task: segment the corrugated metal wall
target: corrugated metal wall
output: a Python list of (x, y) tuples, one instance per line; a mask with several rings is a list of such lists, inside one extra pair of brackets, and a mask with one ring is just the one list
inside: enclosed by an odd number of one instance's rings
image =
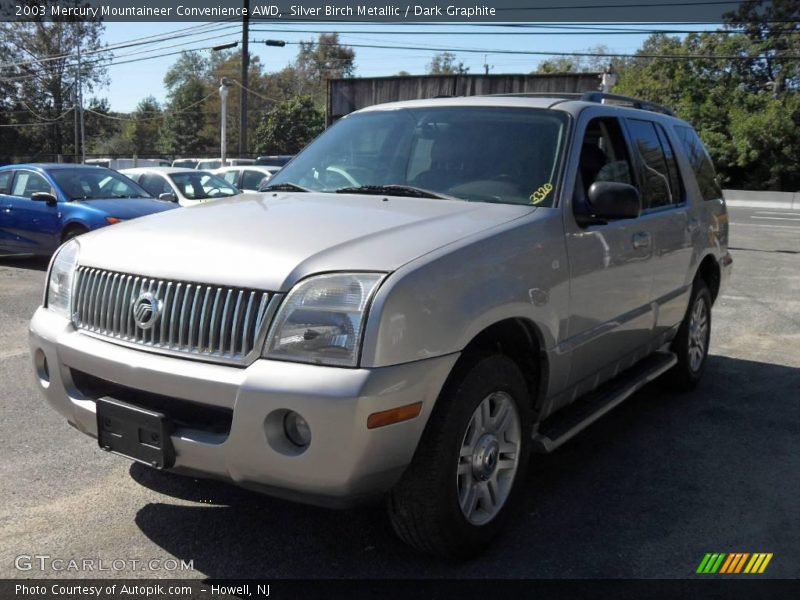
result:
[(334, 79), (328, 81), (327, 119), (328, 124), (349, 113), (364, 107), (385, 102), (429, 98), (440, 96), (462, 96), (509, 93), (577, 93), (597, 90), (600, 82), (598, 73), (574, 73), (576, 74), (482, 75), (443, 75)]

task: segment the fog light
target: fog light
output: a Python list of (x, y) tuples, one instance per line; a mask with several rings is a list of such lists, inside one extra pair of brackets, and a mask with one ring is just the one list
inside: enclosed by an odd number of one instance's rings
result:
[(46, 389), (49, 386), (50, 380), (49, 368), (46, 356), (41, 349), (37, 349), (34, 355), (35, 369), (41, 386)]
[(309, 425), (303, 417), (294, 411), (288, 411), (284, 418), (284, 431), (288, 439), (294, 444), (299, 447), (307, 447), (310, 443), (311, 437), (311, 433)]

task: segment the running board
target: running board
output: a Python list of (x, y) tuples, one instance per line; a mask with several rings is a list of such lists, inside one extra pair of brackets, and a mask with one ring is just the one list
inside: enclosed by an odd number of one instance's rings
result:
[(547, 419), (543, 421), (533, 439), (533, 451), (540, 453), (550, 453), (617, 406), (640, 389), (673, 367), (677, 362), (677, 357), (671, 352), (660, 351), (646, 357), (613, 379), (603, 384), (596, 390), (584, 396)]

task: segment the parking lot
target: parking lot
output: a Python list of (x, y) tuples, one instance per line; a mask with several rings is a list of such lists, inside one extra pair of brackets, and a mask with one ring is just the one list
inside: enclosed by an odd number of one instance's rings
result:
[[(671, 578), (691, 577), (706, 552), (774, 552), (765, 577), (800, 578), (800, 522), (797, 518), (800, 493), (800, 211), (731, 208), (734, 273), (730, 286), (715, 306), (710, 361), (702, 384), (691, 394), (674, 395), (652, 384), (552, 455), (533, 457), (523, 509), (505, 536), (482, 558), (458, 565), (418, 555), (398, 541), (380, 507), (337, 512), (287, 503), (221, 484), (160, 473), (99, 450), (95, 442), (75, 431), (45, 403), (33, 382), (27, 346), (27, 322), (41, 298), (47, 262), (28, 259), (0, 259), (0, 391), (2, 455), (0, 459), (0, 577), (65, 576), (322, 578), (341, 577), (392, 578), (414, 577), (481, 578)], [(21, 555), (127, 562), (122, 570), (85, 573), (18, 571), (14, 558)], [(193, 562), (193, 570), (180, 571), (164, 568), (167, 558)], [(160, 561), (154, 570), (142, 566), (150, 560)]]

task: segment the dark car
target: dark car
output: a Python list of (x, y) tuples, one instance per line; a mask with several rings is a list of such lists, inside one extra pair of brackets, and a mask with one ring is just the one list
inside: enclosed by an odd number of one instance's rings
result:
[(175, 204), (155, 199), (143, 188), (125, 176), (105, 167), (56, 164), (25, 164), (0, 167), (0, 254), (26, 254), (49, 255), (64, 241), (88, 231), (141, 216), (175, 208)]

